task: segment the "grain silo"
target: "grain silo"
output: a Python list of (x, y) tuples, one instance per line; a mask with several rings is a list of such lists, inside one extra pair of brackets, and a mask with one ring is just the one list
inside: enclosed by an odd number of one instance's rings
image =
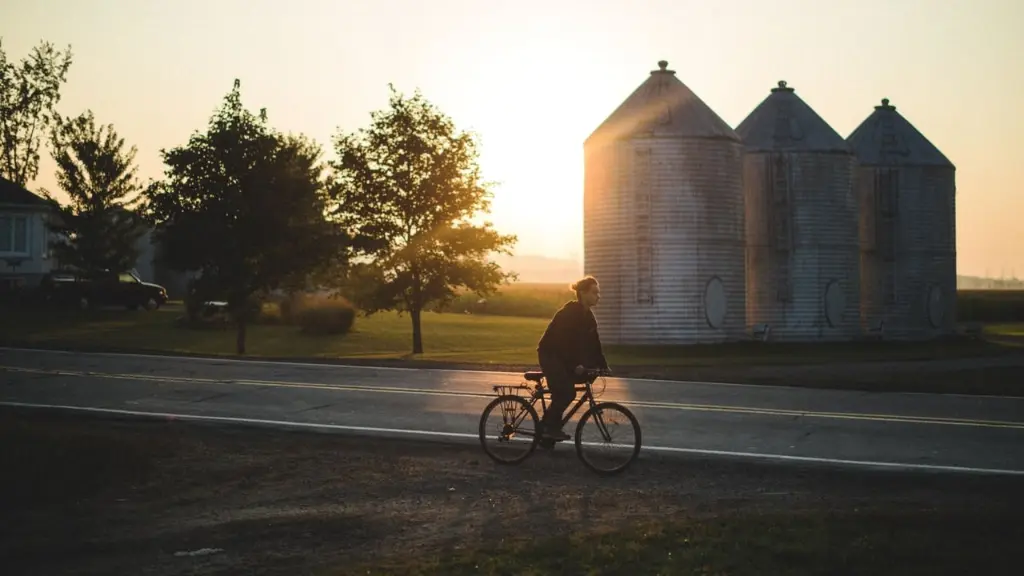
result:
[(850, 340), (860, 336), (858, 211), (853, 183), (855, 157), (846, 141), (782, 80), (736, 129), (745, 146), (744, 174), (746, 241), (746, 313), (748, 325), (755, 330), (767, 326), (770, 340), (791, 341)]
[(870, 114), (847, 138), (859, 161), (857, 187), (861, 205), (862, 315), (865, 325), (890, 339), (924, 339), (953, 332), (955, 328), (956, 285), (955, 166), (885, 99)]
[(595, 309), (604, 342), (611, 344), (681, 344), (724, 341), (744, 334), (744, 279), (742, 147), (735, 132), (667, 68), (663, 60), (650, 75), (585, 141), (584, 228), (584, 271), (597, 277), (602, 286), (602, 303)]

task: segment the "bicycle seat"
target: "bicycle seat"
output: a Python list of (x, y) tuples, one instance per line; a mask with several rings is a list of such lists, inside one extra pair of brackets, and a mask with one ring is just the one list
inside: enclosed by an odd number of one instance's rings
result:
[(541, 382), (544, 377), (544, 373), (541, 371), (526, 371), (524, 374), (524, 379), (528, 381), (537, 382)]

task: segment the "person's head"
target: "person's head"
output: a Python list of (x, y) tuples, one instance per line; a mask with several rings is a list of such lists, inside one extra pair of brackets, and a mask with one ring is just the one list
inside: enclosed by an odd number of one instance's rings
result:
[(600, 288), (596, 279), (590, 275), (574, 283), (569, 287), (575, 292), (577, 300), (587, 308), (597, 305), (600, 300)]

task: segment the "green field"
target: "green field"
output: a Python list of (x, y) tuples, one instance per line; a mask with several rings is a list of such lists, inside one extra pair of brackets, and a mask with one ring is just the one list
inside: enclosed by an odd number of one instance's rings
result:
[[(1024, 321), (1014, 321), (1012, 312), (1024, 293), (973, 292), (961, 302), (1001, 321), (983, 323), (982, 338), (956, 338), (914, 343), (875, 341), (802, 344), (747, 341), (716, 345), (664, 346), (605, 346), (606, 357), (617, 374), (625, 377), (746, 383), (842, 389), (1016, 395), (1024, 378), (1019, 363), (983, 364), (987, 357), (1024, 354)], [(511, 285), (481, 304), (476, 297), (462, 296), (448, 312), (426, 312), (422, 319), (424, 354), (412, 356), (411, 318), (390, 312), (357, 317), (350, 333), (337, 335), (307, 335), (297, 326), (283, 323), (274, 303), (266, 305), (263, 321), (249, 326), (245, 355), (255, 358), (329, 360), (351, 363), (508, 370), (536, 369), (536, 344), (552, 313), (571, 296), (563, 285)], [(235, 333), (232, 326), (198, 329), (182, 326), (183, 307), (173, 304), (155, 312), (115, 310), (59, 310), (12, 306), (0, 306), (0, 345), (86, 350), (183, 354), (210, 356), (235, 356)], [(969, 359), (969, 365), (919, 367), (883, 365), (871, 361), (951, 360)], [(1000, 308), (1011, 313), (994, 314)]]
[[(185, 311), (179, 306), (170, 306), (155, 312), (134, 312), (114, 310), (8, 313), (11, 321), (5, 321), (0, 329), (0, 340), (38, 345), (75, 346), (83, 345), (116, 349), (134, 349), (207, 355), (234, 355), (235, 335), (234, 328), (196, 330), (180, 326), (176, 321)], [(296, 326), (265, 324), (250, 325), (247, 334), (247, 356), (267, 357), (344, 358), (403, 358), (411, 349), (411, 320), (395, 313), (382, 313), (367, 317), (358, 317), (350, 334), (334, 336), (310, 336), (302, 334)], [(459, 361), (504, 362), (528, 361), (529, 351), (544, 328), (545, 321), (539, 319), (428, 313), (423, 316), (423, 336), (427, 352), (422, 359), (445, 359), (455, 355)]]
[(464, 293), (444, 309), (444, 312), (512, 316), (549, 319), (562, 304), (575, 298), (568, 282), (564, 284), (532, 283), (517, 283), (500, 287), (497, 293), (484, 297), (471, 293)]
[[(462, 313), (548, 318), (562, 304), (574, 297), (567, 284), (531, 283), (517, 283), (501, 287), (499, 293), (484, 298), (471, 294), (464, 294), (449, 306), (446, 311)], [(1024, 290), (958, 290), (957, 318), (960, 323), (981, 322), (985, 323), (1002, 322), (1024, 323)]]
[[(0, 343), (23, 345), (153, 351), (207, 355), (234, 355), (235, 339), (233, 328), (195, 330), (178, 324), (183, 308), (172, 305), (155, 312), (7, 309), (0, 332)], [(613, 366), (661, 366), (784, 365), (879, 359), (929, 359), (999, 354), (1012, 350), (1022, 334), (1024, 324), (1007, 323), (989, 327), (986, 332), (1005, 341), (976, 340), (911, 343), (871, 342), (825, 344), (795, 344), (747, 342), (713, 345), (639, 347), (635, 346), (606, 346), (606, 355)], [(531, 366), (536, 364), (536, 343), (547, 324), (545, 318), (431, 312), (423, 315), (423, 337), (425, 353), (416, 360), (486, 365)], [(388, 312), (357, 318), (350, 334), (330, 336), (303, 335), (296, 326), (277, 324), (253, 324), (248, 329), (247, 355), (257, 357), (296, 358), (411, 359), (411, 322), (408, 316)]]

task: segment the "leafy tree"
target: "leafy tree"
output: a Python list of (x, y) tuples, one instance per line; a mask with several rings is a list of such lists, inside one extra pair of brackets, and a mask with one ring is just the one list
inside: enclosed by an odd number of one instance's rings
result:
[(70, 45), (64, 53), (58, 53), (51, 43), (43, 42), (34, 47), (30, 55), (18, 65), (9, 62), (0, 40), (0, 175), (24, 187), (38, 175), (40, 155), (39, 148), (54, 120), (55, 106), (60, 100), (60, 90), (72, 62)]
[(210, 121), (206, 133), (193, 133), (187, 145), (161, 152), (166, 165), (165, 180), (148, 188), (149, 214), (157, 226), (156, 237), (162, 245), (163, 258), (173, 269), (200, 271), (200, 297), (225, 299), (237, 324), (237, 352), (245, 354), (246, 325), (257, 302), (269, 292), (285, 285), (298, 285), (314, 271), (344, 259), (348, 241), (342, 231), (328, 219), (328, 196), (319, 146), (302, 136), (282, 136), (268, 125), (265, 108), (257, 116), (244, 108), (241, 100), (238, 80)]
[(125, 141), (117, 134), (112, 125), (97, 126), (92, 111), (87, 111), (77, 117), (68, 119), (57, 116), (51, 134), (52, 155), (57, 164), (56, 178), (60, 188), (70, 196), (69, 205), (61, 205), (50, 193), (44, 193), (54, 205), (57, 216), (49, 227), (62, 236), (52, 244), (54, 253), (60, 263), (91, 272), (107, 269), (116, 272), (132, 269), (139, 257), (138, 242), (147, 229), (141, 215), (135, 211), (142, 187), (136, 177), (137, 168), (134, 164), (137, 148), (125, 149)]
[(412, 321), (413, 354), (422, 353), (421, 311), (432, 302), (442, 307), (453, 300), (458, 289), (467, 289), (486, 296), (515, 274), (506, 274), (486, 257), (493, 252), (509, 253), (517, 237), (497, 233), (488, 221), (476, 226), (470, 221), (480, 212), (490, 211), (490, 184), (481, 180), (476, 140), (468, 133), (457, 131), (453, 122), (418, 92), (408, 99), (391, 88), (390, 109), (371, 113), (371, 127), (349, 134), (340, 132), (334, 140), (338, 160), (332, 163), (337, 179), (333, 189), (338, 206), (336, 212), (343, 226), (361, 242), (362, 265), (352, 268), (360, 289), (351, 295), (367, 315), (384, 310), (408, 311)]

